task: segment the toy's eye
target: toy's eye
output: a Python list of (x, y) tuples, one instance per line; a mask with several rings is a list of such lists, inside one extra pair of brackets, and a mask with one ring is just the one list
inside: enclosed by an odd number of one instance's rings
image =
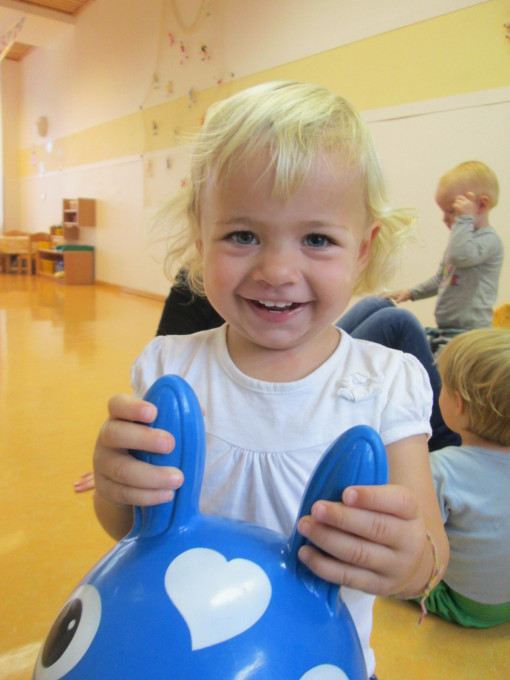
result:
[(38, 658), (34, 675), (34, 680), (58, 680), (66, 675), (83, 657), (92, 643), (98, 629), (101, 617), (101, 601), (100, 594), (93, 585), (85, 585), (78, 588), (64, 605), (56, 619), (43, 645)]

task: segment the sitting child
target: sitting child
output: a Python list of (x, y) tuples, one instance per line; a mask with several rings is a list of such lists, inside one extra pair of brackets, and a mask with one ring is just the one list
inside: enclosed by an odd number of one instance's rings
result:
[(474, 330), (458, 336), (447, 344), (438, 358), (443, 387), (439, 401), (444, 420), (451, 429), (461, 434), (462, 444), (459, 448), (451, 446), (430, 454), (435, 485), (451, 549), (450, 561), (442, 582), (433, 589), (425, 603), (426, 609), (449, 621), (470, 627), (487, 628), (510, 620), (510, 401), (507, 394), (510, 381), (510, 330), (494, 328)]

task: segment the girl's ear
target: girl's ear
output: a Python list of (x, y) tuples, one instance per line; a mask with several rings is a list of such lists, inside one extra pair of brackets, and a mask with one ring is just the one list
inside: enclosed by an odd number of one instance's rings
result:
[(381, 223), (377, 221), (371, 224), (363, 238), (362, 243), (361, 241), (358, 257), (358, 275), (365, 268), (369, 261), (373, 244), (374, 241), (381, 228)]

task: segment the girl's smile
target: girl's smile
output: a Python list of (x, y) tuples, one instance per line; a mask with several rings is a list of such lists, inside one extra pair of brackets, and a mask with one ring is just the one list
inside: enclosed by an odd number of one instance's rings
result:
[(240, 369), (256, 377), (269, 372), (273, 380), (276, 365), (280, 376), (284, 376), (283, 359), (304, 375), (325, 361), (338, 345), (339, 335), (333, 325), (348, 305), (356, 279), (368, 261), (372, 241), (377, 231), (377, 225), (368, 225), (360, 178), (335, 155), (316, 160), (303, 184), (289, 197), (275, 196), (273, 171), (265, 154), (249, 160), (228, 177), (207, 182), (200, 197), (200, 221), (204, 284), (209, 300), (229, 325), (228, 344), (231, 357)]
[(297, 313), (297, 311), (308, 303), (281, 301), (259, 300), (251, 300), (247, 299), (246, 304), (252, 304), (255, 308), (254, 312), (264, 316), (263, 318), (269, 323), (285, 323), (293, 313)]

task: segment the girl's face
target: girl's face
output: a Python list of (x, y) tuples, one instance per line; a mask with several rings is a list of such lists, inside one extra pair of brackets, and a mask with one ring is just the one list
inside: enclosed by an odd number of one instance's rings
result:
[[(201, 238), (198, 245), (203, 257), (203, 275), (206, 294), (212, 304), (229, 325), (227, 338), (230, 355), (240, 369), (255, 377), (265, 378), (276, 380), (294, 380), (310, 372), (326, 360), (338, 345), (339, 335), (333, 325), (347, 307), (357, 278), (369, 259), (372, 241), (378, 229), (378, 225), (368, 225), (360, 178), (347, 171), (336, 155), (328, 156), (325, 162), (317, 161), (308, 178), (298, 190), (286, 200), (272, 196), (273, 172), (267, 170), (268, 161), (264, 153), (236, 172), (227, 180), (217, 184), (211, 180), (205, 185), (201, 197)], [(282, 360), (287, 360), (288, 373), (282, 364)]]

